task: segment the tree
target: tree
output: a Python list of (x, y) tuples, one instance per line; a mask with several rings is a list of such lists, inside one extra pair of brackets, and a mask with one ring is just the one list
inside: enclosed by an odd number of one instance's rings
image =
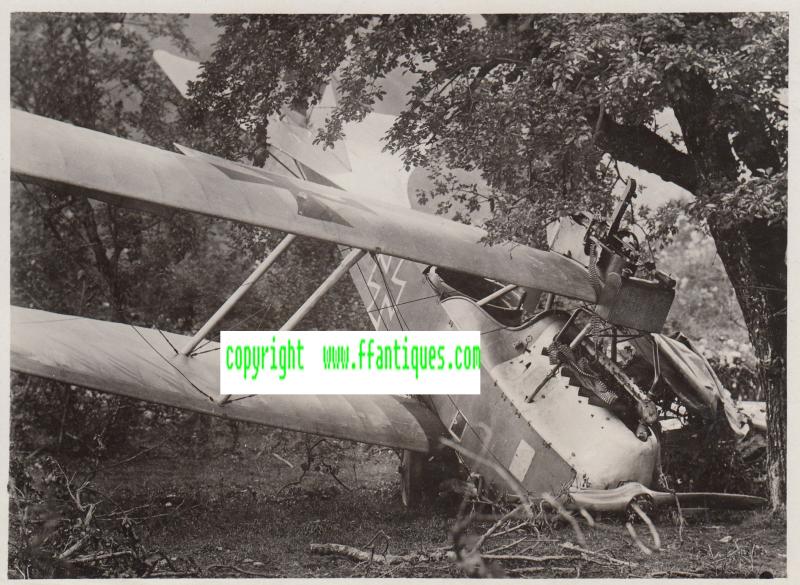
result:
[[(13, 15), (11, 41), (11, 99), (14, 107), (76, 125), (165, 147), (180, 135), (174, 93), (153, 61), (149, 42), (152, 37), (166, 37), (182, 50), (192, 50), (182, 30), (183, 17), (172, 15), (21, 13)], [(131, 321), (132, 291), (148, 281), (147, 275), (158, 272), (183, 257), (197, 240), (197, 225), (185, 214), (166, 218), (137, 212), (24, 184), (15, 188), (23, 195), (12, 199), (15, 222), (12, 251), (12, 279), (15, 299), (42, 308), (99, 316), (109, 313), (113, 321)]]
[[(125, 322), (149, 321), (164, 326), (185, 321), (186, 306), (168, 307), (164, 291), (175, 284), (163, 275), (203, 242), (202, 224), (186, 214), (167, 217), (141, 213), (50, 188), (13, 183), (11, 201), (11, 301), (16, 305)], [(180, 135), (175, 93), (152, 60), (151, 38), (164, 36), (183, 51), (191, 47), (182, 29), (184, 17), (172, 15), (16, 13), (11, 18), (11, 99), (13, 107), (96, 130), (166, 147)], [(12, 410), (14, 449), (23, 448), (26, 439), (50, 433), (50, 444), (60, 449), (69, 446), (88, 450), (95, 455), (122, 445), (137, 422), (138, 404), (86, 391), (76, 395), (57, 383), (15, 376)]]
[[(488, 225), (491, 238), (542, 244), (543, 222), (579, 208), (601, 211), (609, 206), (608, 187), (620, 178), (615, 176), (616, 161), (626, 162), (689, 191), (695, 200), (681, 209), (711, 233), (742, 310), (760, 366), (759, 378), (768, 402), (770, 494), (774, 507), (785, 503), (786, 344), (786, 226), (787, 110), (779, 95), (788, 85), (788, 15), (770, 14), (488, 15), (481, 22), (460, 15), (413, 15), (215, 16), (223, 32), (198, 84), (191, 87), (197, 111), (208, 111), (228, 120), (232, 128), (242, 123), (256, 140), (268, 132), (266, 119), (286, 105), (303, 108), (318, 101), (325, 82), (336, 74), (340, 99), (317, 139), (329, 144), (342, 135), (345, 122), (362, 119), (386, 95), (380, 80), (397, 68), (413, 79), (407, 103), (387, 137), (389, 148), (400, 153), (408, 165), (426, 165), (438, 186), (428, 196), (446, 194), (474, 206), (489, 199), (495, 212)], [(489, 187), (486, 192), (458, 180), (447, 169), (479, 170)], [(678, 126), (667, 136), (657, 126), (657, 117), (673, 114)], [(673, 207), (656, 216), (668, 222)]]

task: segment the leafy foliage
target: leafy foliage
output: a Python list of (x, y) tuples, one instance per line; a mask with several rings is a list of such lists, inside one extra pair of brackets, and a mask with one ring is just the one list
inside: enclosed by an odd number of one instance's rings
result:
[[(303, 16), (243, 15), (215, 17), (225, 31), (199, 82), (190, 89), (196, 103), (264, 136), (269, 115), (312, 104), (320, 98), (322, 82), (333, 75), (339, 98), (317, 140), (330, 144), (343, 135), (346, 122), (360, 120), (385, 97), (384, 78), (399, 71), (410, 79), (407, 103), (386, 135), (387, 148), (400, 154), (408, 166), (425, 166), (432, 175), (432, 186), (421, 198), (454, 198), (464, 205), (458, 217), (464, 221), (486, 201), (494, 215), (486, 223), (490, 239), (542, 245), (545, 223), (576, 208), (604, 214), (612, 203), (607, 193), (620, 179), (617, 162), (625, 162), (683, 188), (696, 197), (690, 204), (673, 203), (649, 217), (656, 234), (675, 235), (674, 220), (684, 214), (709, 230), (730, 281), (761, 367), (757, 370), (770, 410), (773, 503), (784, 499), (786, 380), (786, 219), (788, 15), (784, 13), (654, 14), (505, 14), (471, 18), (461, 15), (331, 15)], [(452, 170), (478, 171), (487, 187), (459, 180)], [(672, 115), (676, 123), (662, 129), (660, 121)]]
[[(310, 17), (236, 15), (214, 17), (224, 33), (193, 92), (197, 105), (251, 128), (264, 128), (267, 116), (280, 112), (283, 106), (305, 107), (319, 100), (324, 82), (335, 73), (339, 100), (318, 138), (329, 144), (343, 135), (344, 123), (361, 119), (386, 95), (380, 80), (397, 68), (412, 80), (407, 105), (388, 134), (388, 147), (402, 154), (408, 165), (425, 165), (440, 177), (451, 168), (479, 169), (489, 186), (498, 221), (490, 224), (498, 237), (509, 238), (537, 232), (547, 220), (577, 208), (603, 209), (607, 202), (608, 167), (599, 164), (605, 151), (703, 195), (729, 190), (717, 171), (691, 162), (704, 154), (686, 156), (704, 128), (694, 128), (688, 108), (701, 91), (713, 90), (715, 132), (733, 133), (739, 166), (757, 174), (786, 168), (786, 112), (778, 92), (787, 85), (787, 18), (780, 14), (648, 14), (640, 15), (487, 15), (484, 27), (461, 15), (391, 15), (373, 16), (318, 15)], [(677, 113), (682, 131), (665, 140), (656, 131), (656, 115), (669, 108)], [(765, 164), (766, 150), (776, 155)]]
[(690, 216), (705, 222), (713, 215), (719, 226), (734, 227), (738, 224), (755, 219), (765, 220), (767, 226), (780, 225), (785, 226), (788, 215), (788, 199), (787, 170), (773, 176), (767, 175), (754, 177), (749, 180), (743, 180), (730, 192), (717, 193), (703, 201), (695, 201), (687, 205), (687, 210)]
[[(179, 134), (174, 90), (170, 89), (151, 57), (149, 38), (165, 36), (181, 49), (190, 50), (190, 43), (182, 31), (182, 17), (167, 15), (82, 14), (19, 13), (12, 18), (11, 69), (11, 100), (15, 107), (96, 130), (167, 147)], [(184, 213), (165, 219), (35, 187), (24, 185), (15, 189), (12, 207), (15, 222), (25, 229), (12, 236), (12, 261), (13, 299), (18, 302), (94, 316), (108, 315), (124, 322), (131, 318), (126, 311), (132, 292), (147, 276), (182, 257), (197, 241), (199, 225)], [(56, 297), (45, 289), (69, 291)], [(51, 286), (60, 279), (66, 287)]]
[(184, 17), (173, 15), (96, 13), (92, 14), (38, 13), (16, 13), (12, 17), (11, 70), (11, 96), (14, 107), (85, 127), (162, 146), (169, 146), (175, 135), (175, 127), (168, 123), (168, 112), (176, 106), (175, 93), (164, 81), (161, 73), (151, 57), (150, 38), (166, 37), (181, 51), (192, 52), (191, 43), (182, 31)]

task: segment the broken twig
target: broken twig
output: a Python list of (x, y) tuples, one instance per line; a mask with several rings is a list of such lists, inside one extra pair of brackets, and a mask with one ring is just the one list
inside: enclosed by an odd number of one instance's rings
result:
[(587, 549), (570, 543), (562, 543), (560, 546), (565, 549), (577, 552), (587, 556), (592, 556), (600, 558), (614, 564), (622, 566), (634, 567), (638, 566), (638, 563), (621, 560), (607, 554), (593, 551)]
[(332, 543), (320, 544), (312, 543), (309, 550), (313, 554), (337, 556), (342, 556), (350, 559), (356, 562), (370, 562), (390, 565), (405, 562), (421, 562), (439, 560), (454, 557), (452, 551), (434, 551), (428, 554), (417, 554), (413, 553), (404, 555), (384, 554), (375, 554), (370, 551), (366, 551), (353, 547), (345, 545)]

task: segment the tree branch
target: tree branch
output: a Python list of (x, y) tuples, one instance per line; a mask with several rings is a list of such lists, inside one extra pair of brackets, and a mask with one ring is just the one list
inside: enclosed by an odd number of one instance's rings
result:
[(738, 131), (732, 141), (734, 149), (739, 157), (752, 172), (757, 173), (759, 169), (766, 169), (771, 168), (773, 172), (777, 172), (781, 167), (781, 158), (769, 138), (767, 130), (769, 123), (763, 112), (740, 107), (735, 113), (736, 126)]
[(595, 109), (589, 119), (599, 119), (597, 142), (600, 147), (606, 150), (615, 158), (629, 163), (641, 169), (658, 175), (666, 181), (672, 182), (693, 193), (698, 184), (698, 175), (692, 157), (677, 150), (669, 142), (643, 126), (631, 126), (618, 123), (606, 112), (600, 117), (599, 109)]

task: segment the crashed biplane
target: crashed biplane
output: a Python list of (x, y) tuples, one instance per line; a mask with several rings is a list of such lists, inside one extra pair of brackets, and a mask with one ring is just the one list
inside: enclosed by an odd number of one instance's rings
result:
[[(566, 505), (601, 511), (623, 511), (634, 498), (646, 497), (655, 504), (680, 502), (692, 506), (753, 507), (763, 499), (729, 494), (675, 494), (656, 492), (662, 433), (671, 426), (724, 424), (739, 437), (766, 425), (763, 414), (735, 404), (710, 367), (685, 338), (660, 335), (674, 296), (675, 281), (644, 258), (637, 239), (622, 223), (635, 189), (634, 181), (610, 220), (577, 213), (550, 227), (548, 251), (512, 244), (482, 245), (483, 230), (426, 212), (406, 190), (407, 174), (388, 154), (342, 143), (331, 151), (314, 146), (308, 120), (286, 116), (271, 123), (270, 164), (261, 169), (180, 147), (178, 154), (15, 110), (11, 122), (11, 179), (58, 187), (59, 192), (79, 194), (118, 205), (146, 210), (179, 209), (278, 230), (288, 234), (209, 321), (193, 336), (18, 307), (11, 309), (11, 366), (14, 371), (222, 417), (402, 449), (403, 499), (411, 505), (443, 470), (454, 452), (440, 440), (445, 437), (458, 444), (457, 456), (483, 488), (506, 493), (557, 494)], [(219, 393), (219, 364), (214, 342), (207, 340), (227, 312), (298, 236), (338, 243), (343, 261), (282, 327), (292, 330), (335, 283), (349, 273), (377, 330), (478, 330), (482, 333), (481, 395), (384, 396), (224, 396)], [(571, 309), (557, 308), (556, 298), (571, 299)], [(358, 184), (376, 192), (356, 193)]]

